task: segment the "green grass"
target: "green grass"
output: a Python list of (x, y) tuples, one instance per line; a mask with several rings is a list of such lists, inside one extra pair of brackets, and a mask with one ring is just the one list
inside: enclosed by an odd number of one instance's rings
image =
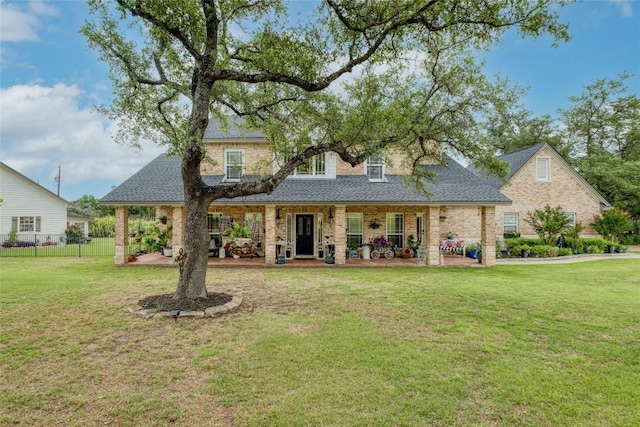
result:
[(244, 300), (238, 311), (216, 319), (141, 319), (126, 312), (141, 297), (174, 290), (178, 270), (155, 267), (115, 267), (112, 259), (35, 259), (5, 258), (1, 260), (0, 359), (2, 374), (0, 424), (35, 425), (214, 425), (281, 426), (296, 425), (367, 426), (466, 425), (545, 426), (635, 426), (640, 417), (640, 259), (595, 261), (575, 264), (499, 266), (495, 268), (291, 269), (211, 269), (208, 276), (208, 290), (242, 295)]
[[(92, 238), (90, 242), (81, 244), (76, 243), (66, 244), (58, 244), (50, 246), (43, 246), (40, 242), (37, 246), (23, 247), (0, 247), (0, 258), (17, 257), (58, 257), (81, 256), (115, 256), (115, 239), (112, 237), (102, 237), (100, 238)], [(131, 250), (136, 250), (140, 246), (131, 239), (130, 246)]]

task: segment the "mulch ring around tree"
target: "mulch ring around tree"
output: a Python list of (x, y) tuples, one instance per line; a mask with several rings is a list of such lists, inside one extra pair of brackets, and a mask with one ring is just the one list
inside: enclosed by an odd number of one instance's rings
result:
[(130, 312), (145, 318), (160, 317), (172, 317), (176, 319), (179, 317), (189, 317), (196, 318), (211, 317), (229, 312), (236, 309), (242, 303), (242, 298), (224, 293), (209, 292), (207, 298), (187, 299), (189, 298), (174, 299), (172, 294), (165, 294), (149, 296), (138, 301), (138, 307), (135, 309), (130, 309)]
[(174, 299), (172, 294), (153, 295), (142, 299), (137, 303), (144, 309), (154, 309), (160, 311), (180, 310), (181, 311), (203, 311), (210, 307), (221, 306), (231, 301), (234, 296), (224, 293), (209, 292), (207, 298), (187, 299), (188, 298)]

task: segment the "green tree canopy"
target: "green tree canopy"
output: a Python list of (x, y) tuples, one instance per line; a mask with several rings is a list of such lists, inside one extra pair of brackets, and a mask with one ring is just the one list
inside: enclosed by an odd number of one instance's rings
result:
[[(432, 140), (441, 144), (444, 150), (463, 155), (497, 173), (506, 172), (494, 158), (485, 138), (477, 131), (478, 120), (493, 108), (499, 108), (510, 90), (505, 82), (490, 83), (474, 60), (472, 49), (487, 49), (510, 28), (516, 28), (524, 36), (550, 35), (556, 40), (568, 40), (567, 26), (557, 21), (556, 7), (571, 0), (493, 0), (489, 6), (485, 0), (434, 0), (364, 2), (353, 0), (324, 0), (307, 14), (288, 16), (292, 3), (275, 0), (115, 0), (89, 0), (93, 18), (81, 28), (90, 45), (110, 67), (114, 93), (112, 102), (100, 110), (120, 123), (119, 141), (135, 144), (142, 138), (156, 141), (181, 156), (186, 210), (185, 250), (189, 255), (174, 296), (193, 298), (206, 296), (205, 282), (207, 249), (206, 212), (211, 201), (273, 191), (291, 172), (317, 154), (333, 150), (341, 159), (355, 166), (385, 147), (404, 148), (414, 172), (414, 182), (420, 184), (422, 169), (417, 166), (423, 159), (441, 157)], [(231, 112), (246, 118), (249, 125), (264, 130), (278, 152), (295, 149), (274, 175), (256, 181), (220, 186), (206, 186), (199, 172), (204, 157), (203, 136), (210, 118), (222, 121)]]

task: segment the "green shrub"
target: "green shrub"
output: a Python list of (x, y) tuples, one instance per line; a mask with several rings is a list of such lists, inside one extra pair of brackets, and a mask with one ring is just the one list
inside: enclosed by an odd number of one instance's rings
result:
[(535, 257), (545, 258), (558, 256), (559, 250), (558, 248), (550, 245), (536, 245), (531, 248), (531, 255)]
[(535, 231), (543, 242), (547, 245), (551, 245), (555, 244), (558, 235), (569, 227), (569, 220), (563, 209), (559, 206), (552, 208), (547, 204), (543, 210), (536, 209), (532, 212), (528, 212), (525, 220)]
[(78, 225), (71, 225), (65, 230), (66, 238), (66, 244), (76, 244), (85, 242), (85, 238), (84, 234)]
[(572, 249), (568, 248), (560, 248), (558, 251), (558, 256), (571, 256), (573, 253)]
[[(586, 253), (602, 253), (607, 251), (608, 246), (612, 243), (608, 241), (601, 238), (585, 238), (583, 239), (585, 251)], [(589, 250), (589, 247), (596, 247), (598, 250), (594, 252), (593, 249)]]
[(516, 238), (510, 238), (504, 240), (505, 245), (510, 252), (515, 246), (527, 245), (532, 246), (542, 244), (542, 240), (535, 238), (527, 238), (520, 237)]
[(580, 238), (571, 238), (567, 237), (566, 239), (565, 237), (565, 243), (568, 249), (574, 254), (579, 254), (584, 253), (585, 249), (585, 246), (584, 239)]
[(591, 224), (598, 233), (605, 239), (617, 243), (618, 236), (633, 229), (633, 224), (628, 214), (620, 209), (613, 209), (604, 212), (601, 217), (599, 214), (594, 217), (594, 222)]
[(594, 254), (603, 253), (604, 251), (597, 245), (586, 245), (585, 248), (585, 252), (589, 254)]
[(640, 244), (640, 235), (633, 235), (630, 234), (619, 237), (619, 243), (625, 245), (629, 245)]

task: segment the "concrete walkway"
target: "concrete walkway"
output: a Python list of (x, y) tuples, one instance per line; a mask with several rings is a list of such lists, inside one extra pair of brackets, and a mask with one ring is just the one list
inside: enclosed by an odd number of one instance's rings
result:
[(602, 260), (625, 259), (640, 259), (640, 245), (629, 245), (627, 253), (603, 254), (584, 254), (560, 257), (540, 258), (506, 258), (497, 260), (497, 265), (510, 265), (519, 264), (523, 265), (530, 264), (553, 264), (572, 263)]

